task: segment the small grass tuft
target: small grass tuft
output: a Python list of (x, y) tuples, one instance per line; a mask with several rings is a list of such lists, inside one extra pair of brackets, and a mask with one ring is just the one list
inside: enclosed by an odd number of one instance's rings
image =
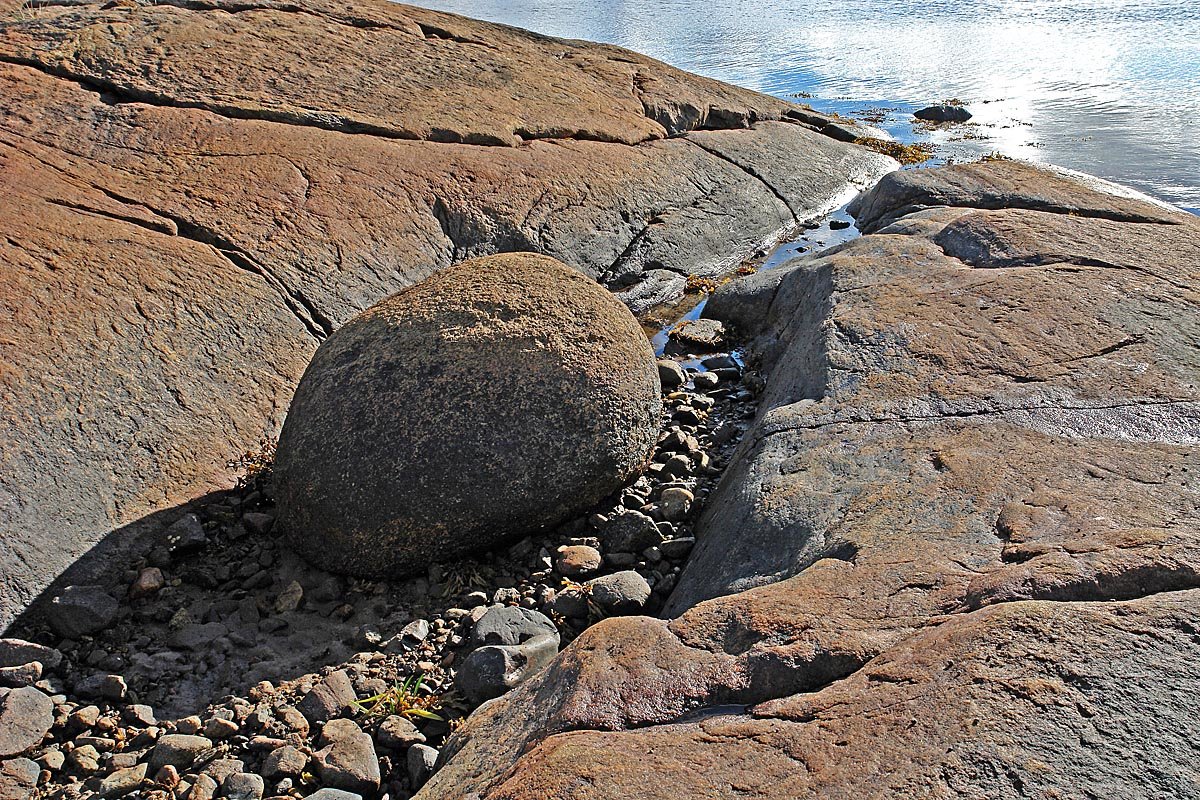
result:
[(420, 718), (438, 721), (444, 721), (443, 717), (433, 711), (440, 706), (440, 698), (435, 695), (421, 695), (424, 676), (418, 673), (401, 682), (394, 683), (392, 687), (376, 695), (360, 700), (355, 700), (352, 705), (358, 710), (370, 717), (383, 717), (396, 715), (408, 718)]

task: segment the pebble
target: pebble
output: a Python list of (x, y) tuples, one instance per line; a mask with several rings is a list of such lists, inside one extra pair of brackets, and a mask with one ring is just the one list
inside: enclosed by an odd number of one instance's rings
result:
[(124, 717), (127, 723), (135, 726), (146, 727), (155, 725), (157, 721), (152, 707), (144, 704), (131, 704), (124, 709)]
[(39, 681), (42, 677), (43, 667), (40, 662), (33, 661), (19, 666), (0, 667), (0, 686), (16, 688), (31, 686)]
[(328, 788), (322, 788), (307, 796), (304, 800), (364, 800), (360, 794), (327, 787)]
[(238, 733), (239, 729), (239, 725), (234, 721), (215, 716), (208, 720), (203, 729), (204, 735), (209, 738), (215, 740), (220, 740), (225, 739)]
[(262, 774), (269, 779), (276, 780), (287, 777), (298, 777), (303, 773), (308, 763), (308, 758), (305, 754), (295, 747), (288, 745), (279, 748), (270, 753), (264, 761), (262, 770)]
[(649, 583), (636, 571), (626, 570), (590, 580), (584, 585), (590, 589), (591, 598), (602, 608), (612, 614), (636, 614), (643, 608), (651, 593)]
[(154, 782), (158, 785), (168, 789), (173, 789), (177, 787), (180, 782), (180, 776), (177, 768), (169, 763), (160, 768), (154, 776)]
[(701, 391), (706, 391), (717, 388), (720, 383), (720, 377), (716, 374), (712, 372), (701, 372), (694, 375), (692, 379), (694, 387)]
[(109, 627), (115, 620), (119, 610), (119, 602), (100, 586), (82, 585), (73, 585), (65, 588), (61, 594), (53, 598), (46, 608), (45, 614), (46, 620), (55, 633), (66, 639), (75, 639), (95, 633)]
[(658, 505), (663, 518), (669, 521), (681, 521), (688, 515), (695, 498), (692, 492), (682, 488), (671, 487), (663, 490), (660, 496)]
[(398, 750), (404, 749), (414, 744), (426, 742), (426, 738), (411, 721), (404, 717), (392, 714), (383, 720), (376, 731), (376, 741), (383, 747)]
[(82, 745), (71, 750), (67, 757), (68, 762), (75, 771), (88, 774), (96, 773), (100, 767), (100, 754), (92, 745)]
[(297, 581), (293, 580), (288, 585), (278, 596), (274, 604), (274, 608), (275, 612), (281, 614), (294, 612), (299, 608), (303, 600), (304, 592), (302, 585)]
[(57, 669), (61, 663), (63, 658), (62, 653), (54, 648), (15, 638), (2, 638), (0, 642), (0, 667), (18, 667), (35, 661), (40, 663), (44, 670), (52, 671)]
[(209, 749), (213, 744), (211, 740), (205, 737), (185, 734), (170, 734), (160, 737), (151, 753), (149, 762), (150, 770), (156, 774), (163, 767), (168, 765), (178, 768), (186, 769), (191, 766), (197, 756)]
[(161, 569), (157, 567), (146, 567), (140, 571), (128, 590), (128, 594), (131, 599), (141, 599), (155, 594), (165, 587), (166, 581)]
[(666, 541), (661, 545), (661, 549), (665, 557), (673, 561), (681, 561), (689, 555), (695, 544), (695, 539), (691, 537), (680, 537)]
[(471, 637), (471, 644), (475, 647), (486, 645), (516, 645), (535, 637), (543, 635), (552, 635), (557, 638), (559, 634), (557, 627), (549, 618), (537, 611), (513, 606), (492, 606), (474, 625)]
[(602, 565), (602, 555), (596, 548), (584, 545), (567, 545), (557, 548), (555, 562), (555, 568), (558, 573), (565, 576), (575, 576), (595, 571)]
[(173, 553), (179, 553), (194, 550), (204, 546), (207, 542), (207, 536), (199, 519), (195, 514), (187, 514), (166, 529), (164, 536), (166, 547)]
[(338, 715), (357, 698), (350, 678), (344, 670), (335, 670), (313, 688), (299, 703), (298, 709), (310, 723), (324, 722)]
[(114, 798), (126, 795), (140, 787), (145, 780), (147, 771), (147, 764), (143, 763), (130, 767), (116, 770), (103, 778), (97, 786), (97, 791), (100, 796), (106, 798)]
[(35, 687), (23, 687), (0, 693), (0, 758), (20, 754), (39, 744), (54, 724), (54, 703), (49, 697)]
[(646, 547), (659, 544), (661, 540), (661, 535), (654, 520), (645, 514), (637, 511), (627, 511), (613, 517), (599, 533), (606, 552), (610, 553), (623, 552), (630, 553), (639, 552)]
[[(337, 738), (315, 754), (317, 770), (323, 784), (329, 787), (362, 794), (373, 794), (378, 791), (381, 779), (379, 764), (372, 739), (350, 720), (335, 720), (326, 725), (327, 730), (333, 722), (349, 724), (334, 726), (339, 728)], [(349, 726), (353, 726), (354, 730), (349, 730)]]
[(75, 684), (74, 691), (81, 698), (100, 698), (116, 702), (123, 701), (129, 691), (125, 679), (121, 676), (112, 674), (98, 673), (84, 678)]
[(546, 665), (557, 655), (560, 639), (557, 629), (553, 634), (546, 634), (534, 637), (516, 645), (486, 645), (473, 650), (459, 666), (456, 676), (456, 688), (474, 703), (480, 703), (501, 695), (515, 687)]
[(223, 780), (221, 785), (223, 797), (227, 800), (261, 800), (265, 787), (264, 779), (257, 774), (242, 772), (229, 775)]
[(411, 787), (415, 790), (419, 789), (426, 783), (433, 772), (438, 756), (438, 750), (423, 744), (416, 744), (409, 748), (407, 755), (407, 769)]
[(678, 362), (668, 359), (659, 359), (657, 364), (660, 383), (664, 392), (669, 392), (685, 384), (686, 382), (686, 375), (683, 369)]
[(217, 792), (218, 784), (216, 780), (207, 774), (202, 774), (195, 776), (191, 789), (188, 795), (188, 800), (212, 800)]

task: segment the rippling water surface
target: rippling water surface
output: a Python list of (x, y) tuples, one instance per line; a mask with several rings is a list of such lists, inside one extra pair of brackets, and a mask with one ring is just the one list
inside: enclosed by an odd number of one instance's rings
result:
[[(871, 118), (899, 139), (930, 138), (940, 146), (943, 158), (993, 151), (1092, 172), (1200, 213), (1200, 0), (931, 0), (919, 3), (893, 0), (552, 0), (417, 0), (420, 5), (510, 24), (557, 36), (610, 42), (637, 50), (686, 69), (784, 97), (802, 94), (815, 108)], [(909, 124), (911, 111), (931, 102), (956, 97), (967, 102), (979, 126), (915, 133)]]

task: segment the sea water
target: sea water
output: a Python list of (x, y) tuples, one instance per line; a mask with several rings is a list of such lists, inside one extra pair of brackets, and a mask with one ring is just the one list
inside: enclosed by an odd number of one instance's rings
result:
[[(921, 3), (892, 0), (440, 0), (417, 0), (418, 4), (565, 37), (607, 42), (631, 48), (688, 70), (870, 122), (902, 141), (926, 140), (937, 145), (939, 160), (962, 160), (990, 152), (1063, 166), (1108, 178), (1200, 214), (1200, 0), (929, 0)], [(911, 112), (925, 105), (952, 98), (964, 101), (974, 115), (971, 125), (930, 129), (912, 124)]]

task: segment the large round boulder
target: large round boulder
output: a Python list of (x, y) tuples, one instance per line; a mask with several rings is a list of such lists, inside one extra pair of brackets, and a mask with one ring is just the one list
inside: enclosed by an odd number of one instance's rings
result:
[(533, 254), (503, 254), (462, 262), (377, 304), (342, 327), (320, 346), (297, 388), (279, 442), (274, 475), (280, 523), (298, 552), (326, 569), (370, 577), (401, 574), (558, 523), (612, 493), (649, 460), (659, 427), (661, 406), (658, 370), (648, 340), (629, 311), (596, 282), (553, 259)]

